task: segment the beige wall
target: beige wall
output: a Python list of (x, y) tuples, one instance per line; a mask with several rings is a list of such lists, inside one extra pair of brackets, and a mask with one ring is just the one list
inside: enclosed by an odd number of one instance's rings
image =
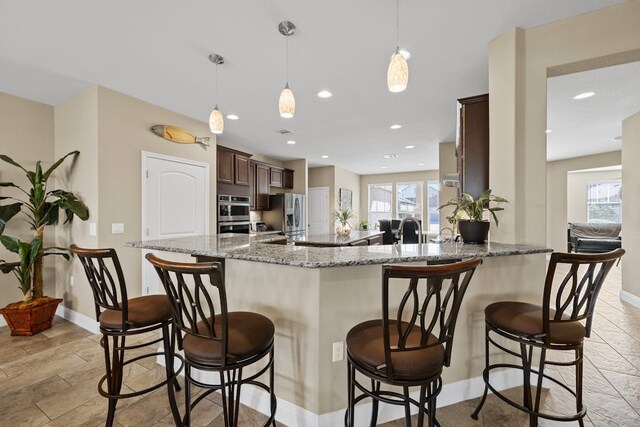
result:
[(640, 111), (623, 121), (622, 132), (623, 139), (622, 160), (623, 169), (622, 173), (623, 183), (623, 227), (622, 231), (623, 247), (627, 251), (622, 263), (622, 290), (640, 299), (640, 262), (640, 214), (640, 200), (637, 196), (637, 190), (640, 186), (640, 170), (637, 165), (640, 158)]
[[(6, 94), (0, 92), (0, 154), (7, 155), (28, 169), (34, 169), (36, 160), (41, 160), (44, 168), (50, 166), (54, 160), (54, 116), (53, 107), (43, 104)], [(0, 308), (11, 302), (20, 300), (22, 295), (15, 277), (11, 274), (0, 274)], [(30, 241), (33, 234), (28, 225), (18, 215), (5, 228), (4, 234), (26, 241)], [(13, 182), (18, 185), (25, 186), (28, 182), (26, 176), (21, 170), (6, 163), (0, 161), (0, 182)], [(45, 295), (54, 296), (55, 287), (54, 268), (54, 260), (50, 257), (45, 262), (44, 291)], [(0, 259), (11, 260), (18, 260), (17, 255), (10, 253), (0, 245)], [(49, 245), (54, 243), (54, 227), (49, 227), (45, 232), (45, 243)], [(23, 196), (19, 192), (6, 188), (0, 188), (0, 196)], [(12, 201), (2, 200), (0, 204), (8, 204)]]
[[(99, 224), (98, 129), (98, 87), (92, 87), (69, 99), (55, 106), (55, 153), (57, 158), (73, 150), (79, 150), (80, 154), (74, 164), (66, 163), (59, 169), (60, 173), (56, 175), (58, 184), (72, 191), (88, 206), (90, 216), (87, 222), (75, 220), (71, 227), (58, 227), (56, 235), (56, 246), (67, 247), (74, 243), (82, 247), (99, 247), (98, 235), (90, 236), (90, 223)], [(79, 310), (84, 314), (93, 318), (95, 314), (92, 304), (93, 295), (85, 279), (85, 273), (80, 263), (75, 259), (69, 262), (57, 258), (56, 263), (56, 295), (64, 299), (63, 305), (72, 310)], [(74, 278), (72, 286), (71, 276)]]
[[(378, 174), (372, 175), (362, 175), (360, 181), (360, 210), (364, 219), (368, 212), (368, 186), (371, 184), (393, 184), (407, 182), (416, 182), (420, 181), (425, 182), (423, 185), (423, 199), (424, 203), (423, 210), (423, 215), (426, 215), (426, 196), (427, 194), (426, 181), (439, 181), (439, 172), (436, 170), (425, 171), (401, 173)], [(392, 195), (392, 218), (396, 218), (396, 203), (395, 184)]]
[(601, 182), (605, 182), (617, 180), (621, 180), (622, 171), (618, 170), (613, 171), (595, 171), (573, 172), (568, 173), (567, 178), (567, 193), (568, 197), (567, 204), (567, 222), (587, 222), (587, 185), (590, 183)]
[[(443, 183), (443, 178), (445, 174), (452, 174), (457, 172), (457, 160), (455, 152), (455, 142), (444, 142), (439, 144), (439, 175), (440, 185), (439, 202), (441, 205), (452, 199), (456, 198), (458, 193), (458, 189), (454, 187), (445, 187)], [(451, 214), (454, 208), (444, 208), (440, 213), (440, 229), (447, 227), (451, 227), (451, 224), (447, 221), (446, 217)]]
[(637, 21), (640, 14), (640, 1), (636, 0), (527, 30), (513, 29), (493, 40), (489, 48), (490, 136), (490, 186), (497, 193), (512, 201), (501, 217), (500, 226), (493, 235), (498, 240), (544, 244), (546, 233), (545, 213), (546, 197), (545, 171), (546, 165), (546, 81), (548, 75), (556, 75), (563, 70), (579, 71), (620, 62), (621, 60), (632, 61), (640, 55), (640, 26)]
[(609, 166), (621, 165), (621, 151), (612, 152), (556, 161), (547, 163), (546, 214), (546, 245), (557, 251), (566, 251), (567, 247), (566, 240), (566, 229), (568, 220), (567, 215), (568, 211), (567, 172), (574, 170), (578, 170)]
[(332, 206), (335, 211), (339, 206), (339, 189), (347, 189), (352, 191), (352, 208), (355, 212), (356, 216), (351, 222), (352, 228), (359, 228), (359, 222), (367, 218), (366, 210), (364, 213), (360, 210), (360, 193), (361, 189), (360, 184), (360, 175), (354, 173), (343, 168), (335, 167), (335, 192)]

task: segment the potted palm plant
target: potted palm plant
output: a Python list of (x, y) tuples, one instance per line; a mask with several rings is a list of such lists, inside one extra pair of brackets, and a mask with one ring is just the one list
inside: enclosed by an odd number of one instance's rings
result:
[(352, 209), (348, 208), (343, 208), (341, 209), (337, 209), (334, 213), (334, 218), (338, 223), (336, 226), (336, 233), (340, 235), (348, 236), (351, 231), (351, 225), (349, 224), (349, 220), (355, 218), (355, 213)]
[(453, 199), (439, 207), (438, 210), (451, 206), (455, 208), (447, 219), (452, 224), (457, 224), (460, 235), (465, 243), (484, 243), (487, 238), (490, 227), (490, 220), (484, 219), (485, 212), (488, 212), (498, 226), (498, 217), (495, 213), (505, 209), (498, 206), (491, 207), (489, 203), (495, 203), (500, 204), (509, 202), (504, 198), (491, 194), (492, 190), (490, 189), (482, 193), (477, 200), (467, 193), (463, 193), (457, 198)]
[[(89, 219), (88, 207), (72, 193), (61, 189), (48, 190), (48, 182), (55, 170), (70, 156), (76, 157), (80, 152), (74, 151), (62, 157), (44, 172), (40, 161), (36, 161), (35, 170), (30, 171), (6, 155), (0, 155), (0, 160), (20, 169), (25, 173), (29, 185), (24, 188), (12, 182), (0, 182), (0, 187), (17, 189), (18, 195), (0, 197), (0, 200), (9, 200), (13, 203), (0, 206), (0, 236), (4, 231), (7, 222), (22, 212), (24, 218), (30, 225), (34, 232), (34, 239), (27, 243), (13, 237), (1, 236), (0, 242), (11, 252), (18, 254), (19, 262), (1, 262), (1, 271), (5, 273), (14, 272), (20, 283), (20, 287), (23, 292), (23, 300), (17, 303), (13, 303), (0, 310), (12, 330), (12, 335), (32, 335), (49, 327), (60, 299), (45, 297), (43, 293), (43, 258), (48, 255), (61, 255), (68, 259), (67, 248), (43, 247), (45, 226), (57, 224), (63, 215), (67, 224), (76, 216), (83, 220)], [(50, 319), (42, 324), (43, 319)], [(25, 314), (21, 318), (18, 314)], [(13, 325), (19, 327), (14, 330)]]

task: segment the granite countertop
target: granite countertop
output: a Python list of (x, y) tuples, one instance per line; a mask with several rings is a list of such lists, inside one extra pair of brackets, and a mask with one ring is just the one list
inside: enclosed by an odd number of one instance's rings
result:
[(489, 257), (549, 253), (551, 249), (539, 246), (493, 242), (479, 245), (462, 243), (386, 245), (365, 246), (317, 247), (271, 244), (269, 242), (281, 241), (284, 236), (277, 235), (241, 236), (210, 235), (138, 242), (130, 242), (125, 245), (132, 247), (207, 256), (310, 268), (321, 268), (362, 265), (459, 259), (474, 257)]
[(309, 244), (326, 245), (343, 246), (347, 246), (353, 242), (384, 234), (384, 232), (373, 230), (362, 231), (358, 230), (352, 230), (348, 236), (337, 235), (336, 233), (320, 234), (311, 235), (293, 236), (292, 238), (294, 242), (303, 242)]

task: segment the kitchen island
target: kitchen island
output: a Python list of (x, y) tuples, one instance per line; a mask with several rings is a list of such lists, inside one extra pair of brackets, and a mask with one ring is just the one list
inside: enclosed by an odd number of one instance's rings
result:
[[(440, 406), (479, 396), (483, 388), (481, 377), (484, 361), (484, 306), (499, 300), (514, 300), (539, 303), (542, 297), (547, 248), (527, 245), (515, 245), (491, 242), (483, 245), (456, 243), (441, 244), (314, 247), (282, 244), (283, 236), (204, 236), (131, 243), (127, 245), (141, 248), (190, 254), (199, 258), (224, 260), (228, 302), (230, 310), (246, 310), (261, 313), (272, 319), (276, 327), (275, 355), (276, 377), (276, 393), (279, 399), (278, 420), (288, 425), (342, 425), (346, 398), (346, 360), (332, 362), (333, 343), (343, 343), (349, 329), (360, 322), (381, 317), (381, 265), (391, 263), (410, 263), (416, 265), (481, 256), (485, 262), (477, 270), (467, 292), (459, 314), (450, 369), (446, 368), (443, 375), (444, 389), (437, 402)], [(266, 411), (267, 399), (261, 392), (243, 388), (242, 402), (259, 410)], [(379, 422), (404, 416), (401, 408), (381, 406)], [(496, 378), (504, 388), (519, 385), (520, 376), (497, 374)], [(363, 403), (358, 410), (366, 412), (371, 406)], [(391, 297), (399, 301), (403, 289)], [(171, 260), (171, 253), (158, 254)], [(364, 414), (358, 417), (363, 421), (368, 418)]]
[(293, 236), (292, 239), (295, 245), (302, 246), (328, 247), (351, 246), (360, 246), (379, 245), (383, 243), (382, 237), (384, 232), (377, 230), (358, 230), (356, 231), (351, 231), (349, 235), (339, 235), (335, 233), (305, 235), (297, 236)]

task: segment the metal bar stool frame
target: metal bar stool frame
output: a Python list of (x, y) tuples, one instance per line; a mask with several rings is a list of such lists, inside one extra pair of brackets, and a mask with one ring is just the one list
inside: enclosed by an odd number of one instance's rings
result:
[[(411, 426), (411, 404), (418, 407), (418, 425), (423, 426), (426, 413), (429, 426), (440, 426), (436, 418), (436, 399), (442, 389), (441, 368), (438, 372), (426, 378), (412, 379), (399, 378), (395, 375), (391, 356), (392, 352), (418, 350), (440, 345), (444, 345), (444, 356), (443, 367), (450, 365), (453, 340), (457, 318), (462, 300), (477, 266), (483, 262), (478, 257), (458, 262), (423, 266), (383, 265), (382, 287), (383, 335), (384, 340), (385, 364), (376, 368), (374, 372), (363, 367), (354, 359), (347, 345), (348, 395), (348, 407), (345, 413), (345, 426), (353, 427), (355, 420), (355, 405), (364, 399), (371, 398), (373, 403), (370, 426), (376, 426), (379, 402), (404, 406), (407, 426)], [(399, 334), (400, 340), (396, 345), (391, 343), (389, 330), (390, 326), (389, 311), (389, 280), (408, 278), (410, 283), (400, 303), (395, 321), (400, 322), (405, 316), (405, 309), (409, 299), (414, 303), (410, 315), (410, 327)], [(414, 326), (418, 326), (422, 336), (420, 347), (408, 348), (405, 341)], [(426, 298), (419, 305), (417, 288), (420, 279), (426, 279), (427, 283)], [(382, 383), (402, 387), (402, 393), (380, 389)], [(370, 379), (371, 387), (367, 388), (356, 379), (356, 372)], [(410, 397), (409, 387), (420, 387), (419, 401)], [(437, 342), (427, 344), (429, 338), (437, 324), (439, 328)], [(427, 320), (427, 310), (433, 301), (436, 305), (433, 315)], [(445, 291), (442, 284), (446, 280), (450, 280), (449, 288)], [(356, 397), (356, 388), (362, 393)], [(420, 325), (414, 325), (419, 318)]]
[[(264, 426), (276, 425), (275, 417), (277, 408), (277, 401), (274, 391), (274, 345), (273, 337), (265, 350), (248, 358), (240, 360), (233, 360), (228, 353), (228, 312), (223, 268), (220, 262), (179, 263), (161, 259), (152, 254), (147, 254), (146, 258), (155, 268), (171, 301), (174, 312), (174, 322), (179, 330), (186, 334), (194, 334), (211, 339), (219, 340), (222, 356), (218, 365), (197, 362), (185, 355), (185, 414), (181, 425), (190, 426), (191, 412), (196, 405), (213, 392), (220, 391), (222, 395), (223, 414), (226, 426), (237, 426), (239, 415), (241, 386), (247, 384), (261, 388), (270, 394), (270, 405), (271, 413)], [(216, 337), (214, 325), (210, 325), (202, 332), (198, 331), (197, 319), (207, 319), (207, 313), (214, 319), (215, 307), (202, 279), (203, 275), (208, 277), (210, 286), (218, 290), (222, 328), (221, 337)], [(192, 375), (193, 367), (199, 370), (219, 373), (220, 384), (208, 384), (195, 379)], [(241, 376), (244, 368), (261, 360), (268, 356), (267, 364), (256, 373), (247, 378)], [(206, 389), (191, 403), (191, 384)], [(183, 275), (192, 276), (195, 286), (193, 295), (189, 290)], [(269, 386), (256, 380), (269, 370)], [(184, 339), (178, 335), (178, 346), (182, 351)], [(203, 308), (199, 303), (202, 296), (208, 305)], [(172, 280), (171, 273), (176, 280)]]
[[(606, 253), (596, 254), (552, 253), (547, 272), (543, 297), (542, 316), (543, 333), (535, 336), (526, 336), (510, 332), (492, 324), (489, 320), (485, 320), (485, 368), (483, 372), (485, 387), (481, 401), (471, 417), (476, 420), (486, 400), (489, 390), (507, 404), (529, 414), (531, 426), (537, 426), (538, 418), (561, 422), (578, 421), (581, 427), (588, 408), (583, 403), (583, 374), (584, 340), (571, 344), (561, 344), (552, 342), (550, 333), (551, 325), (567, 322), (585, 321), (585, 338), (590, 338), (594, 311), (599, 293), (606, 277), (613, 266), (626, 253), (622, 248)], [(558, 385), (576, 398), (576, 414), (564, 416), (541, 412), (540, 407), (542, 385), (544, 377)], [(501, 368), (523, 370), (523, 404), (518, 403), (507, 397), (490, 384), (490, 371)], [(576, 367), (576, 387), (575, 391), (557, 379), (543, 372), (546, 365)], [(521, 365), (507, 363), (490, 364), (490, 344), (509, 354), (520, 359)], [(566, 362), (550, 361), (546, 359), (548, 350), (573, 351), (576, 357)], [(558, 264), (571, 264), (570, 269), (563, 279), (554, 295), (553, 288), (556, 269)], [(519, 344), (520, 353), (507, 348), (497, 342), (491, 337), (490, 332)], [(538, 370), (533, 368), (533, 348), (538, 348), (540, 353)], [(535, 402), (531, 392), (531, 373), (537, 374)], [(587, 266), (586, 271), (578, 281), (580, 266)], [(563, 298), (569, 281), (572, 285), (567, 295)], [(555, 309), (551, 308), (552, 296), (555, 296)], [(565, 311), (571, 307), (571, 313), (567, 318)]]
[[(103, 310), (117, 310), (122, 312), (122, 325), (117, 328), (108, 328), (100, 325), (101, 338), (100, 343), (104, 350), (106, 373), (98, 382), (98, 393), (109, 400), (106, 426), (112, 426), (118, 400), (136, 397), (152, 392), (166, 385), (173, 418), (177, 425), (181, 422), (174, 391), (181, 391), (177, 378), (185, 365), (181, 355), (175, 353), (175, 333), (172, 317), (157, 323), (142, 327), (136, 327), (128, 320), (129, 308), (125, 278), (116, 251), (112, 248), (89, 249), (71, 245), (70, 249), (80, 260), (90, 285), (94, 298), (96, 319), (99, 323)], [(124, 366), (139, 360), (164, 355), (166, 376), (164, 380), (142, 390), (126, 393), (121, 393)], [(126, 345), (126, 337), (143, 334), (161, 329), (161, 338), (132, 345)], [(125, 361), (125, 351), (151, 346), (163, 342), (163, 351), (157, 351), (140, 355)], [(104, 260), (110, 260), (116, 275), (115, 279)], [(176, 356), (181, 362), (181, 366), (175, 371), (174, 360)]]

